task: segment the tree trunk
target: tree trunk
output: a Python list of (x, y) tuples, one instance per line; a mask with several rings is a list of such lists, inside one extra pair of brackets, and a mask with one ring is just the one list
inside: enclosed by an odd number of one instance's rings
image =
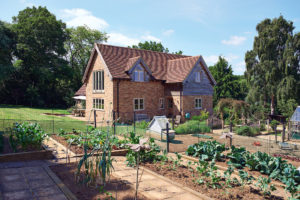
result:
[(274, 115), (275, 111), (275, 104), (274, 99), (274, 95), (272, 95), (271, 100), (271, 115)]

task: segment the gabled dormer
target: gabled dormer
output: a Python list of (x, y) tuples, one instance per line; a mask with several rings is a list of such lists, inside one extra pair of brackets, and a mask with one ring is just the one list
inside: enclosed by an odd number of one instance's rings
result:
[(140, 56), (136, 57), (135, 57), (128, 59), (128, 60), (126, 68), (126, 73), (130, 76), (132, 81), (137, 82), (147, 82), (151, 79), (152, 75), (152, 73), (149, 67), (148, 67)]

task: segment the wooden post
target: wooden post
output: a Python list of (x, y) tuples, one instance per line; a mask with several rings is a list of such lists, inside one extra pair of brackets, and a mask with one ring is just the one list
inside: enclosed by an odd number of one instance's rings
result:
[(270, 123), (268, 118), (267, 123), (267, 133), (269, 133)]
[(231, 120), (230, 125), (230, 132), (233, 132), (232, 127), (233, 129), (233, 124)]
[(283, 123), (283, 127), (282, 138), (282, 142), (284, 142), (285, 138), (285, 132), (286, 128), (285, 123)]
[(175, 125), (174, 115), (172, 115), (172, 130), (174, 130), (174, 123)]
[(134, 132), (135, 134), (136, 132), (136, 126), (135, 122), (136, 118), (136, 113), (134, 112), (133, 118)]
[(113, 124), (114, 136), (116, 135), (116, 131), (115, 120), (116, 119), (115, 115), (115, 111), (113, 109), (112, 113), (113, 111)]
[(167, 147), (167, 152), (169, 152), (169, 125), (170, 124), (166, 123), (166, 133)]
[(212, 116), (211, 127), (211, 131), (213, 134), (213, 118)]
[(96, 128), (97, 127), (96, 120), (96, 110), (94, 110), (94, 127)]
[(277, 143), (277, 126), (276, 124), (274, 128), (275, 132), (275, 143)]

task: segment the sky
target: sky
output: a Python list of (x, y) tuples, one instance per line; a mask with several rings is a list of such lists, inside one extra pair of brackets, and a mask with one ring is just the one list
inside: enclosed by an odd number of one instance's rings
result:
[(86, 24), (91, 28), (106, 32), (109, 37), (107, 44), (122, 46), (128, 46), (149, 40), (160, 42), (172, 52), (182, 50), (184, 55), (192, 55), (190, 56), (202, 55), (208, 66), (214, 65), (218, 60), (219, 55), (225, 57), (233, 69), (234, 74), (241, 75), (245, 72), (244, 56), (247, 51), (252, 49), (254, 38), (257, 34), (256, 29), (256, 25), (266, 18), (274, 18), (282, 15), (286, 19), (293, 22), (295, 27), (294, 33), (300, 32), (300, 0), (190, 0), (83, 0), (0, 0), (0, 20), (8, 22), (12, 22), (12, 17), (17, 16), (19, 11), (31, 6), (46, 6), (51, 13), (55, 14), (57, 18), (65, 22), (68, 27), (74, 27)]

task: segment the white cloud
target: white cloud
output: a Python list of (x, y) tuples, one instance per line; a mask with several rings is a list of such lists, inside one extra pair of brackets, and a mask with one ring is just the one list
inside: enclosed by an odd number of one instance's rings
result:
[(163, 31), (162, 35), (163, 34), (165, 36), (169, 36), (173, 34), (174, 32), (174, 30), (172, 29), (167, 30)]
[(108, 36), (109, 36), (108, 41), (109, 44), (112, 44), (126, 46), (130, 46), (138, 44), (140, 41), (139, 39), (135, 38), (131, 38), (120, 33), (109, 33)]
[(219, 56), (215, 55), (211, 55), (209, 56), (204, 56), (204, 59), (208, 66), (215, 65), (213, 64), (217, 63)]
[(243, 75), (245, 71), (245, 67), (246, 65), (244, 61), (242, 61), (237, 63), (233, 65), (232, 64), (233, 69), (233, 73), (239, 75)]
[(234, 54), (229, 54), (226, 56), (224, 56), (225, 58), (229, 63), (234, 61), (235, 60), (239, 58), (239, 56)]
[(141, 35), (141, 39), (147, 41), (151, 41), (160, 42), (162, 41), (158, 38), (149, 34), (147, 34), (142, 36)]
[(246, 37), (240, 36), (231, 36), (229, 40), (222, 40), (221, 43), (227, 45), (235, 45), (233, 46), (241, 45), (246, 39)]
[(31, 7), (35, 6), (35, 4), (31, 2), (30, 2), (27, 0), (20, 0), (20, 3), (24, 4), (26, 7)]
[(93, 29), (102, 30), (110, 25), (103, 19), (96, 17), (89, 11), (84, 9), (79, 8), (75, 8), (73, 9), (66, 9), (62, 10), (62, 18), (65, 19), (66, 22), (68, 26), (73, 27), (81, 26), (86, 25), (91, 28)]

